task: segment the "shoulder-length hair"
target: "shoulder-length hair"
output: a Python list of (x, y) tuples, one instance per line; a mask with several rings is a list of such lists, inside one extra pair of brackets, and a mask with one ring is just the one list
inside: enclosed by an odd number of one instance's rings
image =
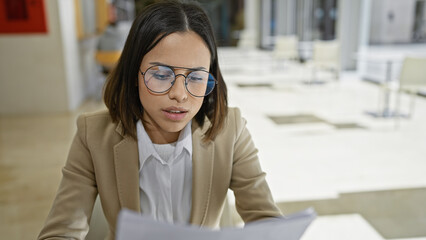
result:
[(121, 122), (125, 134), (129, 135), (136, 140), (136, 122), (142, 118), (143, 108), (139, 98), (139, 94), (137, 85), (138, 81), (138, 73), (140, 65), (144, 56), (159, 43), (162, 39), (172, 33), (179, 32), (193, 31), (201, 37), (209, 48), (211, 58), (209, 71), (216, 79), (218, 83), (212, 93), (205, 97), (202, 105), (199, 111), (194, 118), (200, 126), (204, 125), (205, 116), (210, 120), (211, 124), (209, 128), (204, 134), (204, 141), (213, 140), (221, 130), (224, 124), (224, 120), (228, 110), (227, 95), (227, 88), (222, 76), (218, 63), (217, 48), (211, 24), (206, 14), (201, 7), (194, 3), (184, 3), (176, 1), (164, 1), (147, 6), (134, 21), (128, 36), (120, 58), (116, 66), (107, 79), (104, 91), (104, 101), (114, 122)]

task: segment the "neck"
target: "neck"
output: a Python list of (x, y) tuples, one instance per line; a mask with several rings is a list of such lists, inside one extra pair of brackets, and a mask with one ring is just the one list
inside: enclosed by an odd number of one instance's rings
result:
[(163, 130), (158, 126), (149, 121), (142, 119), (142, 123), (146, 132), (150, 138), (153, 144), (164, 144), (176, 142), (178, 139), (181, 131), (175, 132), (168, 132)]
[(181, 130), (177, 132), (169, 132), (164, 130), (154, 121), (152, 119), (148, 114), (144, 113), (142, 118), (141, 120), (145, 130), (152, 142), (152, 143), (157, 144), (164, 144), (176, 142), (178, 140)]
[(152, 143), (157, 144), (164, 144), (176, 142), (178, 139), (180, 132), (172, 133), (167, 133), (159, 131), (146, 128), (145, 129), (146, 131), (152, 142)]

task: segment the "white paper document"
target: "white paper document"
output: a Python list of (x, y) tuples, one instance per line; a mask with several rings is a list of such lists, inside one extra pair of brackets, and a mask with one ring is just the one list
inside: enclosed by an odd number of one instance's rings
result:
[(287, 240), (299, 240), (311, 222), (315, 219), (316, 215), (315, 211), (311, 208), (301, 212), (281, 218), (268, 219), (246, 224), (244, 228), (225, 228), (218, 230), (212, 230), (195, 226), (185, 225), (177, 225), (158, 222), (149, 217), (144, 216), (132, 211), (125, 209), (121, 211), (118, 218), (116, 236), (116, 240), (166, 240), (170, 239), (177, 240), (189, 240), (193, 239), (200, 240)]

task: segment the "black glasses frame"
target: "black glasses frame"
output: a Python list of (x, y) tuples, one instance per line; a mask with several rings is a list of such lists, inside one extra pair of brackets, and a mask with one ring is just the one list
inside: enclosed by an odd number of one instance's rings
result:
[[(214, 89), (218, 82), (217, 81), (211, 73), (207, 71), (202, 69), (198, 69), (182, 67), (163, 65), (154, 65), (148, 68), (147, 68), (145, 72), (143, 72), (140, 68), (139, 70), (141, 74), (143, 77), (144, 83), (145, 85), (151, 92), (160, 94), (168, 92), (174, 85), (178, 76), (183, 76), (185, 80), (184, 83), (186, 91), (191, 95), (195, 97), (204, 97), (209, 95)], [(149, 88), (145, 80), (145, 73), (154, 67), (167, 67), (171, 69), (173, 73), (174, 77), (174, 79), (171, 83), (170, 87), (167, 89), (163, 91), (158, 92), (153, 90)], [(214, 85), (210, 92), (202, 96), (199, 96), (195, 95), (189, 91), (188, 86), (187, 88), (188, 82), (187, 78), (192, 72), (196, 72), (194, 71), (202, 71), (207, 73), (212, 76), (214, 81)], [(175, 74), (175, 69), (181, 69), (190, 70), (190, 71), (187, 75), (181, 74)]]

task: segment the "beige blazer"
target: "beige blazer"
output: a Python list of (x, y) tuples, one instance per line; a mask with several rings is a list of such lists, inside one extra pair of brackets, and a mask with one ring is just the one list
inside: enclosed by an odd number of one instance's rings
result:
[[(126, 208), (140, 212), (139, 175), (139, 165), (137, 141), (128, 136), (123, 134), (122, 124), (112, 123), (108, 111), (80, 115), (77, 121), (78, 130), (72, 144), (67, 161), (62, 171), (63, 177), (51, 210), (44, 227), (39, 235), (39, 239), (84, 239), (88, 231), (91, 214), (97, 194), (99, 194), (103, 210), (109, 226), (109, 238), (114, 238), (117, 215), (122, 208)], [(253, 221), (262, 218), (282, 215), (274, 202), (265, 179), (265, 173), (261, 170), (256, 149), (239, 110), (230, 108), (226, 120), (224, 128), (214, 141), (205, 143), (201, 140), (205, 131), (210, 127), (208, 119), (202, 128), (194, 120), (192, 123), (193, 161), (192, 203), (190, 224), (208, 227), (217, 227), (222, 211), (228, 188), (232, 189), (235, 195), (237, 210), (245, 222)]]

